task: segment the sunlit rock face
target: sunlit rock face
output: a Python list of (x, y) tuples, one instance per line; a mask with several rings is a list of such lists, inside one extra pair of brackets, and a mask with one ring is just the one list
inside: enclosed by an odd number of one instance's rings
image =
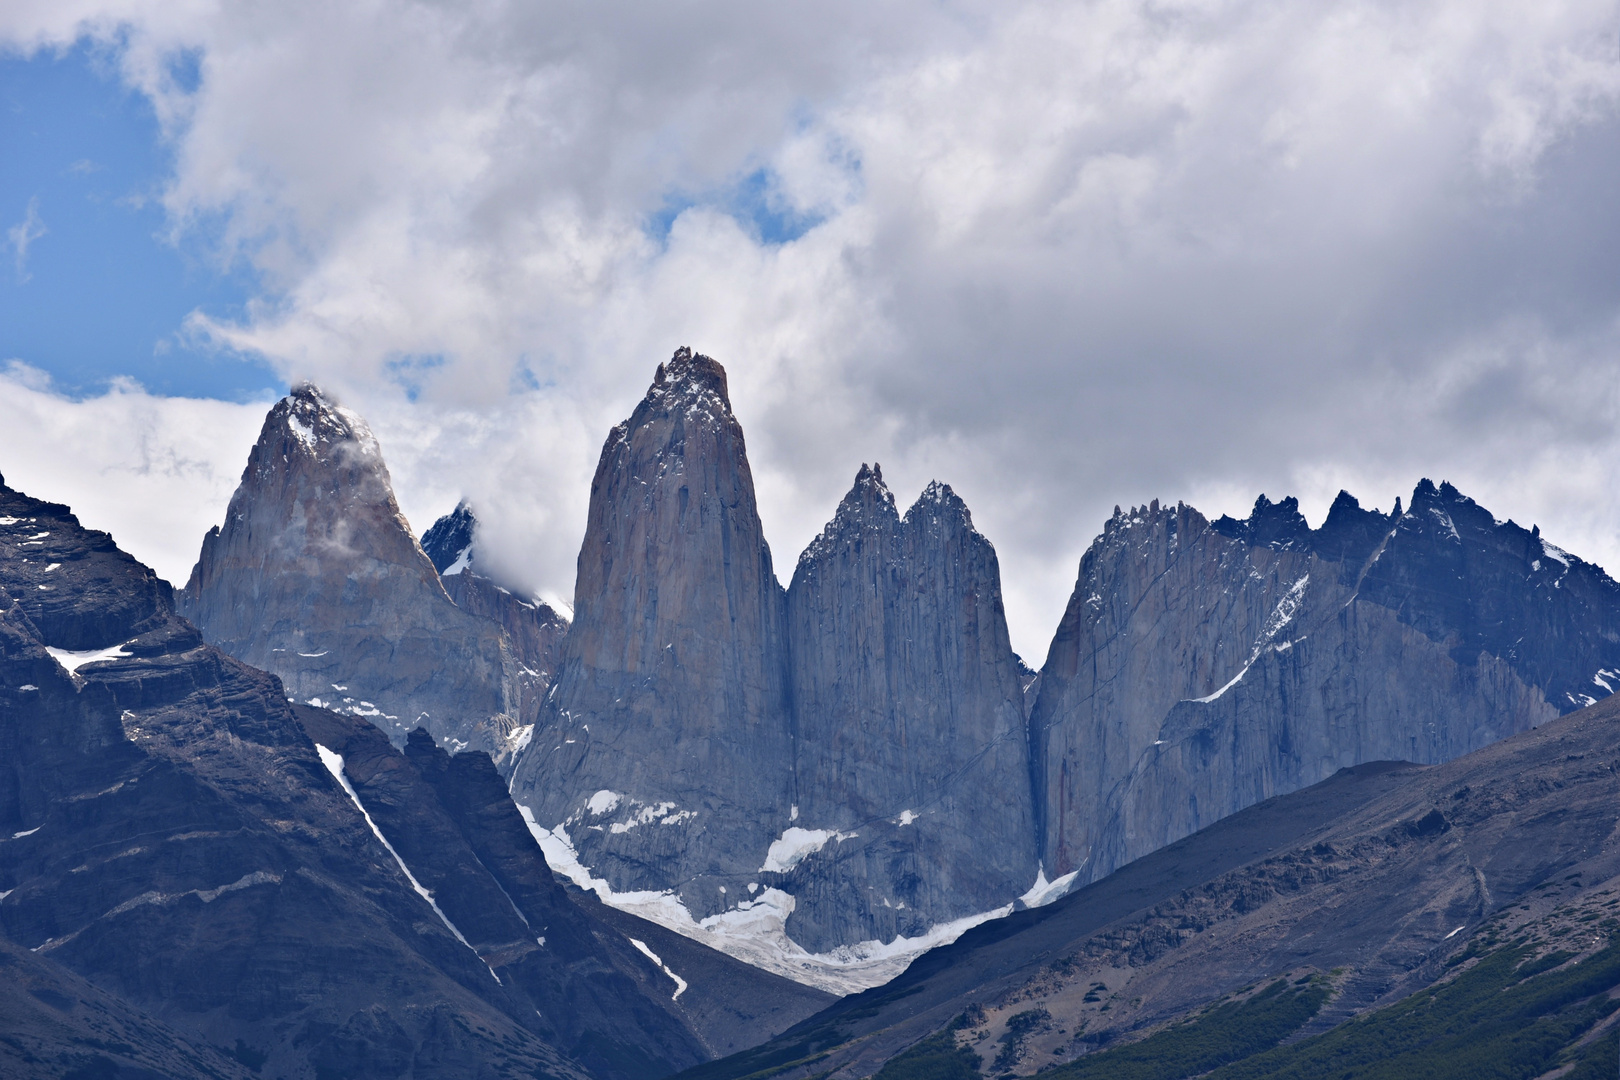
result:
[(547, 829), (562, 824), (586, 867), (621, 891), (674, 889), (697, 918), (731, 907), (757, 875), (769, 846), (792, 820), (793, 756), (787, 677), (785, 601), (760, 524), (741, 426), (732, 414), (724, 371), (717, 362), (684, 349), (659, 369), (643, 401), (608, 437), (592, 485), (586, 533), (578, 563), (574, 618), (541, 722), (513, 778), (513, 793)]
[(409, 731), (420, 725), (453, 750), (468, 747), (501, 754), (518, 724), (519, 702), (515, 660), (499, 624), (457, 608), (399, 510), (377, 442), (361, 418), (304, 384), (270, 410), (222, 526), (210, 531), (178, 606), (211, 643), (247, 663), (278, 675), (293, 698), (369, 718), (401, 746)]
[(1544, 542), (1537, 531), (1500, 521), (1450, 486), (1423, 481), (1405, 512), (1377, 513), (1342, 493), (1320, 530), (1310, 530), (1292, 498), (1273, 505), (1262, 496), (1248, 519), (1209, 522), (1190, 507), (1153, 505), (1116, 513), (1081, 561), (1079, 579), (1041, 674), (1031, 725), (1042, 855), (1049, 872), (1090, 880), (1255, 802), (1320, 781), (1343, 766), (1383, 759), (1443, 762), (1608, 695), (1620, 668), (1620, 587), (1598, 569)]
[(916, 937), (932, 926), (1009, 903), (1037, 877), (1020, 665), (1008, 641), (995, 549), (974, 529), (968, 509), (947, 485), (931, 483), (902, 518), (878, 469), (863, 467), (832, 521), (801, 556), (788, 595), (800, 824), (849, 836), (810, 855), (791, 888), (798, 901), (792, 926), (796, 939), (819, 951), (853, 940)]

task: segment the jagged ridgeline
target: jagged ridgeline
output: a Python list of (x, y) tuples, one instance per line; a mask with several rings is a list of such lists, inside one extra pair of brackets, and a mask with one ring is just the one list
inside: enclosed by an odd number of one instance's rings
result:
[(839, 992), (879, 984), (920, 952), (981, 920), (1057, 896), (1244, 808), (1370, 760), (1446, 761), (1608, 695), (1620, 668), (1620, 589), (1605, 573), (1478, 506), (1448, 484), (1419, 483), (1408, 507), (1375, 512), (1343, 493), (1313, 531), (1292, 499), (1257, 501), (1249, 518), (1211, 521), (1184, 504), (1117, 511), (1083, 557), (1075, 590), (1037, 680), (1010, 650), (995, 551), (949, 486), (932, 482), (903, 514), (876, 466), (861, 466), (852, 487), (783, 588), (761, 526), (743, 434), (719, 363), (683, 348), (662, 366), (635, 412), (608, 435), (594, 479), (575, 589), (576, 622), (503, 588), (479, 558), (477, 517), (465, 502), (416, 541), (396, 507), (379, 450), (360, 418), (307, 386), (273, 408), (223, 526), (211, 534), (180, 603), (212, 643), (284, 677), (291, 695), (372, 719), (399, 745), (419, 721), (447, 748), (491, 751), (555, 869), (607, 900), (777, 971)]
[(1405, 511), (1378, 514), (1341, 492), (1320, 529), (1310, 530), (1292, 498), (1273, 504), (1262, 495), (1246, 522), (1225, 517), (1211, 524), (1191, 507), (1151, 505), (1115, 514), (1081, 561), (1079, 580), (1047, 657), (1031, 719), (1045, 866), (1086, 882), (1260, 800), (1317, 782), (1342, 767), (1383, 759), (1441, 763), (1606, 697), (1620, 670), (1620, 588), (1606, 574), (1510, 521), (1501, 522), (1450, 485), (1424, 480)]

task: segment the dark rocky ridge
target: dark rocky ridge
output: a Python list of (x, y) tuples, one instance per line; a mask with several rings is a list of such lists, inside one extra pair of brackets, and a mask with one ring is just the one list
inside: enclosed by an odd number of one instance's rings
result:
[(1380, 515), (1342, 493), (1320, 530), (1310, 530), (1293, 500), (1259, 500), (1247, 522), (1224, 518), (1211, 525), (1192, 508), (1151, 506), (1116, 514), (1081, 562), (1079, 581), (1049, 653), (1031, 720), (1044, 863), (1054, 872), (1091, 880), (1257, 801), (1314, 783), (1346, 765), (1387, 758), (1433, 763), (1455, 758), (1604, 696), (1620, 663), (1620, 587), (1597, 569), (1544, 543), (1536, 531), (1500, 522), (1452, 487), (1423, 481), (1407, 511)]
[(963, 1038), (990, 1061), (1013, 1015), (1044, 1009), (1050, 1018), (1009, 1073), (1023, 1075), (1174, 1020), (1189, 1018), (1225, 995), (1281, 977), (1333, 974), (1336, 996), (1307, 1034), (1400, 999), (1447, 976), (1477, 944), (1577, 904), (1560, 944), (1577, 952), (1591, 949), (1594, 930), (1615, 937), (1615, 900), (1620, 890), (1620, 703), (1612, 699), (1437, 767), (1375, 762), (1342, 771), (1317, 785), (1250, 807), (1048, 905), (970, 930), (953, 944), (934, 950), (886, 986), (847, 998), (753, 1051), (691, 1070), (690, 1080), (799, 1080), (811, 1074), (843, 1080), (872, 1075), (884, 1061), (967, 1013)]
[(500, 627), (453, 604), (398, 508), (376, 440), (359, 417), (303, 384), (271, 410), (220, 528), (210, 530), (178, 606), (215, 646), (282, 679), (292, 697), (369, 717), (398, 744), (420, 723), (440, 740), (501, 755), (509, 750), (508, 738), (521, 720), (520, 668)]
[[(72, 1056), (83, 1033), (143, 1025), (139, 1053), (115, 1053), (111, 1065), (175, 1075), (233, 1075), (216, 1062), (222, 1052), (285, 1076), (452, 1076), (519, 1075), (632, 1077), (700, 1061), (789, 1022), (827, 1000), (618, 913), (601, 919), (554, 881), (484, 754), (447, 755), (421, 735), (401, 755), (365, 720), (289, 704), (279, 682), (212, 649), (172, 608), (151, 572), (78, 523), (67, 510), (0, 487), (0, 838), (0, 937), (37, 952), (27, 980), (49, 979), (57, 964), (113, 1000), (99, 1019), (76, 1008), (28, 1045)], [(344, 774), (403, 860), (435, 893), (447, 924), (419, 894), (317, 755), (315, 740), (344, 755)], [(646, 941), (674, 971), (702, 976), (677, 1000), (669, 976), (629, 941)], [(64, 642), (85, 651), (123, 644), (103, 659), (68, 654)]]
[(801, 556), (787, 595), (795, 725), (796, 790), (800, 824), (853, 835), (807, 857), (789, 889), (799, 902), (790, 925), (795, 938), (814, 952), (861, 940), (919, 936), (933, 925), (1004, 905), (1035, 880), (1037, 871), (1020, 666), (1009, 644), (994, 548), (973, 527), (967, 508), (947, 485), (929, 484), (902, 520), (878, 469), (863, 466), (832, 521)]

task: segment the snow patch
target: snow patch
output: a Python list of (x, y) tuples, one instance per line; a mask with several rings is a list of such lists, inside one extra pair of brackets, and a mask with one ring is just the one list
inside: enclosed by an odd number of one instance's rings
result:
[(1464, 929), (1465, 929), (1466, 924), (1459, 926), (1448, 933), (1442, 940), (1448, 940), (1453, 937)]
[[(318, 743), (316, 749), (323, 764), (353, 802), (377, 839), (395, 860), (399, 868), (415, 892), (427, 902), (445, 926), (459, 942), (478, 955), (465, 937), (444, 913), (433, 896), (414, 876), (404, 861), (373, 820), (345, 773), (342, 756)], [(497, 982), (501, 981), (491, 967), (490, 972)]]
[(289, 430), (307, 450), (314, 452), (316, 447), (316, 436), (313, 427), (303, 422), (293, 413), (289, 412), (287, 418)]
[(1038, 869), (1037, 879), (1030, 889), (1018, 899), (1027, 908), (1040, 907), (1057, 900), (1069, 892), (1078, 876), (1078, 870), (1063, 875), (1054, 881), (1048, 883), (1043, 866)]
[(469, 545), (458, 554), (455, 561), (441, 574), (441, 578), (457, 575), (465, 571), (469, 568), (473, 548)]
[(1568, 570), (1570, 557), (1566, 551), (1542, 540), (1543, 555), (1561, 564)]
[(526, 749), (532, 740), (534, 725), (530, 724), (515, 729), (508, 737), (509, 748), (511, 753), (515, 755)]
[(919, 815), (913, 810), (908, 809), (902, 811), (896, 820), (899, 826), (903, 827), (910, 825), (918, 819)]
[[(1239, 683), (1278, 633), (1293, 619), (1303, 598), (1304, 591), (1310, 577), (1308, 572), (1291, 586), (1268, 617), (1254, 646), (1248, 661), (1232, 679), (1208, 696), (1190, 699), (1199, 703), (1210, 703), (1222, 697), (1226, 692)], [(1278, 652), (1285, 651), (1285, 647), (1277, 647)], [(1293, 643), (1289, 642), (1286, 647), (1291, 648)]]
[(761, 872), (785, 873), (809, 855), (821, 849), (830, 841), (841, 841), (854, 838), (859, 834), (839, 832), (835, 830), (811, 830), (798, 827), (789, 827), (769, 848), (764, 863), (760, 868)]
[(22, 838), (38, 833), (43, 826), (36, 826), (35, 828), (14, 833), (12, 837), (13, 840)]
[(39, 689), (37, 685), (31, 684), (24, 684), (18, 687), (18, 690), (22, 692), (31, 691), (36, 691)]
[(621, 799), (619, 794), (607, 789), (603, 789), (596, 792), (587, 802), (586, 809), (594, 816), (599, 816), (613, 811), (618, 805)]
[(81, 666), (108, 660), (128, 657), (127, 648), (135, 639), (131, 641), (99, 650), (72, 651), (46, 646), (46, 650), (63, 668), (72, 673), (76, 673)]
[(697, 922), (673, 891), (614, 892), (606, 880), (594, 877), (581, 863), (564, 824), (550, 830), (538, 825), (530, 808), (519, 803), (517, 808), (552, 870), (613, 907), (627, 911), (754, 966), (840, 996), (882, 985), (903, 972), (918, 955), (955, 940), (974, 926), (1012, 913), (1012, 904), (936, 926), (915, 938), (898, 937), (890, 942), (868, 941), (820, 954), (810, 954), (788, 936), (784, 925), (796, 906), (794, 897), (777, 888), (766, 888), (751, 900), (740, 901), (737, 907)]
[(637, 939), (631, 938), (630, 942), (675, 982), (677, 988), (672, 996), (672, 1000), (678, 1000), (679, 996), (687, 989), (688, 983), (675, 973), (643, 942)]

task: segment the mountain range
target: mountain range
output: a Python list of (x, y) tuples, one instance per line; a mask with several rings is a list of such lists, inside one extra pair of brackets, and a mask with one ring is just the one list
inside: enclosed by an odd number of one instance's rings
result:
[[(950, 485), (932, 481), (903, 512), (876, 464), (858, 464), (852, 486), (783, 586), (764, 536), (743, 434), (721, 364), (682, 348), (604, 444), (592, 487), (570, 619), (484, 568), (475, 508), (464, 501), (418, 537), (399, 510), (381, 448), (362, 418), (308, 384), (272, 407), (224, 518), (178, 592), (58, 506), (0, 490), (1, 663), (0, 894), (1, 963), (19, 973), (11, 1053), (20, 1075), (364, 1075), (707, 1076), (1026, 1075), (1042, 1067), (1115, 1069), (1131, 1045), (1218, 1041), (1232, 1024), (1278, 1037), (1187, 1076), (1301, 1045), (1500, 963), (1506, 941), (1528, 965), (1608, 910), (1586, 903), (1615, 872), (1611, 691), (1620, 675), (1620, 587), (1601, 570), (1428, 479), (1386, 514), (1343, 492), (1315, 530), (1291, 497), (1212, 521), (1185, 504), (1118, 508), (1082, 557), (1074, 590), (1039, 673), (1010, 648), (996, 552)], [(1601, 933), (1545, 976), (1607, 963)], [(1548, 1052), (1568, 1055), (1608, 1030), (1605, 1012)]]

